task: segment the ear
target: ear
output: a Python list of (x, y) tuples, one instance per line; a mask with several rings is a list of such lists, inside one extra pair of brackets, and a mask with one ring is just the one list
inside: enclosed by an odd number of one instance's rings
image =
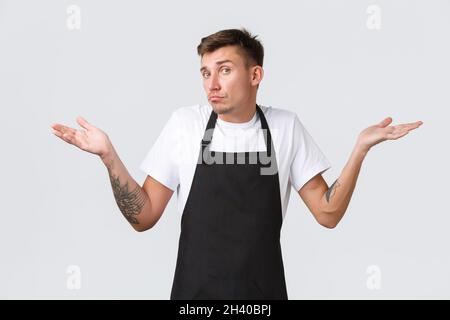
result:
[(251, 76), (252, 85), (258, 85), (262, 80), (264, 75), (264, 71), (262, 67), (258, 65), (252, 67)]

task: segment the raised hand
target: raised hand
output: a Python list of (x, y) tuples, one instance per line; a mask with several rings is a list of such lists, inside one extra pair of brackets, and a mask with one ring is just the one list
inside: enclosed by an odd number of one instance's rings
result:
[(395, 140), (407, 135), (410, 131), (416, 129), (424, 123), (422, 121), (418, 121), (413, 123), (402, 124), (391, 126), (388, 125), (392, 122), (392, 118), (388, 117), (376, 125), (371, 126), (367, 128), (361, 132), (358, 138), (358, 145), (363, 149), (367, 151), (372, 147), (377, 144), (383, 141), (388, 140)]
[(64, 141), (77, 147), (80, 149), (103, 157), (111, 151), (112, 145), (107, 134), (98, 128), (90, 124), (82, 117), (77, 117), (76, 120), (79, 125), (86, 130), (79, 130), (60, 124), (56, 123), (51, 126), (53, 130), (51, 132)]

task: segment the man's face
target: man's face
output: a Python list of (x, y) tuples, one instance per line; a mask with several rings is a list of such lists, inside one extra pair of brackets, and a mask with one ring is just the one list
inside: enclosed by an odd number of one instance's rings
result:
[(245, 60), (243, 56), (239, 54), (237, 46), (226, 46), (209, 53), (204, 54), (201, 60), (202, 65), (200, 70), (203, 81), (203, 86), (208, 98), (208, 100), (216, 113), (221, 114), (231, 113), (232, 111), (241, 109), (245, 104), (249, 102), (256, 91), (256, 83), (254, 79), (252, 81), (252, 74), (257, 66), (246, 68)]

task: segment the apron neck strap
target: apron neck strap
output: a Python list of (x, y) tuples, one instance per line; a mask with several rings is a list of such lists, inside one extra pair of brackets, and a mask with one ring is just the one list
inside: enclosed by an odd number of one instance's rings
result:
[[(271, 134), (265, 117), (263, 112), (260, 107), (256, 103), (256, 110), (259, 116), (261, 123), (261, 127), (263, 130), (264, 137), (268, 154), (270, 157), (272, 143)], [(201, 144), (203, 147), (207, 147), (210, 143), (212, 141), (213, 133), (218, 115), (212, 110), (210, 117), (207, 124)]]

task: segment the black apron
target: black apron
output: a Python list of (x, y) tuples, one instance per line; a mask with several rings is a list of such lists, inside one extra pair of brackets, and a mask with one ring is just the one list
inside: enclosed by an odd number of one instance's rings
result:
[[(280, 234), (282, 223), (282, 214), (278, 170), (271, 136), (266, 119), (260, 107), (256, 105), (264, 135), (267, 152), (246, 152), (230, 153), (209, 151), (209, 146), (218, 115), (212, 110), (201, 145), (199, 157), (189, 195), (182, 216), (178, 255), (171, 295), (172, 299), (287, 299), (287, 294), (280, 242)], [(261, 174), (263, 170), (271, 167), (272, 174)]]

